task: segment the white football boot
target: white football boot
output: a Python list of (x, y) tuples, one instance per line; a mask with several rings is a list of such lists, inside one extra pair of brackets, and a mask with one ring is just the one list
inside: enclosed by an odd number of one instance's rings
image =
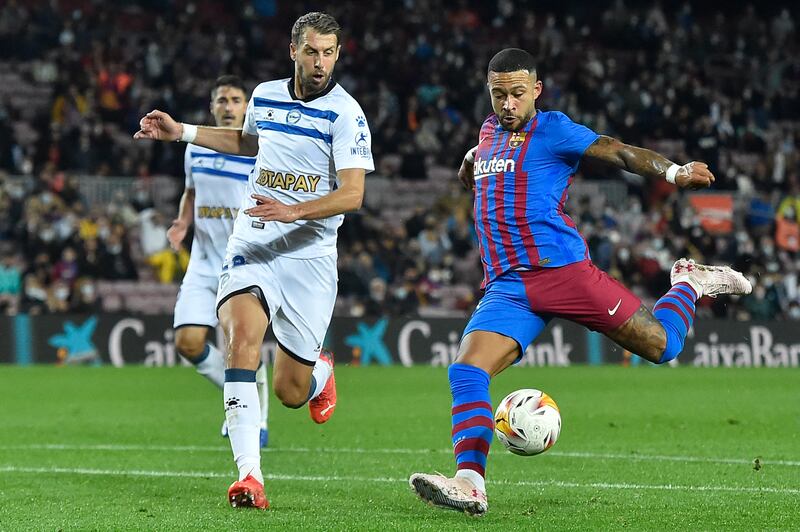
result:
[(479, 490), (468, 480), (464, 478), (449, 478), (439, 475), (416, 473), (409, 478), (409, 483), (413, 491), (424, 501), (436, 507), (461, 511), (473, 516), (482, 516), (488, 511), (488, 503), (486, 493)]
[(692, 259), (681, 258), (674, 263), (670, 276), (672, 285), (681, 282), (685, 282), (691, 286), (698, 295), (698, 299), (703, 296), (715, 297), (719, 295), (744, 295), (752, 292), (752, 286), (749, 280), (741, 273), (727, 266), (715, 266), (698, 264)]

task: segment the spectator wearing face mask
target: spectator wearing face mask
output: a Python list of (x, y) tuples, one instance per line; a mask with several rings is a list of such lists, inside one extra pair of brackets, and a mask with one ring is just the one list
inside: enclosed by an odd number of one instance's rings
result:
[(118, 232), (112, 232), (109, 236), (106, 245), (106, 252), (103, 257), (101, 270), (104, 278), (112, 280), (134, 280), (138, 279), (138, 275), (135, 264), (130, 255), (128, 247)]
[(55, 280), (50, 286), (47, 291), (46, 305), (48, 313), (64, 313), (68, 311), (70, 307), (69, 301), (71, 293), (71, 290), (68, 284), (60, 280)]
[(94, 282), (91, 278), (83, 277), (77, 280), (74, 286), (72, 296), (70, 303), (70, 312), (86, 314), (95, 313), (101, 311), (101, 305), (97, 295), (97, 290)]

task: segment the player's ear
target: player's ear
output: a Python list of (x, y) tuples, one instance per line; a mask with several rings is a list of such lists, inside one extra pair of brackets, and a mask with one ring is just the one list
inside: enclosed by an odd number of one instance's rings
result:
[(541, 81), (541, 80), (536, 79), (533, 85), (534, 93), (534, 100), (539, 97), (543, 89), (543, 85)]
[(296, 61), (297, 52), (297, 48), (295, 44), (292, 42), (290, 42), (289, 47), (290, 57), (292, 61)]
[(338, 61), (339, 56), (341, 48), (341, 45), (337, 45), (336, 52), (335, 61)]

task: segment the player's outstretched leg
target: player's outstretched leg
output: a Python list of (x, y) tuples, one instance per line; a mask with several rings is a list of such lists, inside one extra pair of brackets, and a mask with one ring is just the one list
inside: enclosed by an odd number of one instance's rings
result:
[(233, 507), (253, 507), (265, 510), (268, 506), (263, 487), (263, 475), (261, 471), (259, 435), (261, 423), (261, 411), (256, 381), (256, 371), (259, 365), (261, 344), (268, 325), (267, 316), (259, 300), (250, 293), (241, 293), (228, 298), (220, 305), (219, 316), (225, 335), (228, 357), (228, 367), (225, 371), (225, 382), (223, 390), (224, 408), (234, 460), (238, 469), (238, 480), (231, 485), (228, 491), (228, 500)]
[(450, 366), (448, 374), (452, 396), (452, 438), (457, 466), (457, 472), (454, 478), (447, 478), (440, 475), (422, 474), (418, 473), (411, 476), (409, 480), (410, 486), (422, 500), (439, 507), (461, 511), (474, 515), (483, 515), (488, 508), (485, 486), (485, 470), (488, 452), (492, 440), (494, 424), (492, 407), (489, 395), (490, 375), (485, 370), (471, 365), (457, 363)]
[(331, 351), (323, 349), (316, 363), (312, 372), (311, 383), (309, 394), (309, 407), (310, 415), (313, 421), (319, 424), (324, 423), (331, 417), (336, 407), (337, 395), (334, 372), (334, 357)]
[(704, 295), (715, 297), (722, 294), (743, 295), (752, 292), (751, 283), (740, 273), (726, 266), (712, 266), (697, 264), (692, 260), (682, 258), (675, 262), (671, 270), (671, 281), (672, 287), (655, 305), (653, 315), (663, 325), (666, 335), (666, 347), (658, 363), (664, 363), (676, 358), (683, 348), (686, 336), (693, 323), (696, 301)]

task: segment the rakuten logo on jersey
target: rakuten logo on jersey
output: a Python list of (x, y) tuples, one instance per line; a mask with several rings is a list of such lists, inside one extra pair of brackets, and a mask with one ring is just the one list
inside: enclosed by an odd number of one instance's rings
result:
[(515, 161), (512, 159), (508, 159), (494, 158), (487, 160), (480, 158), (476, 158), (474, 170), (474, 179), (479, 179), (491, 175), (499, 173), (513, 173), (515, 170)]

